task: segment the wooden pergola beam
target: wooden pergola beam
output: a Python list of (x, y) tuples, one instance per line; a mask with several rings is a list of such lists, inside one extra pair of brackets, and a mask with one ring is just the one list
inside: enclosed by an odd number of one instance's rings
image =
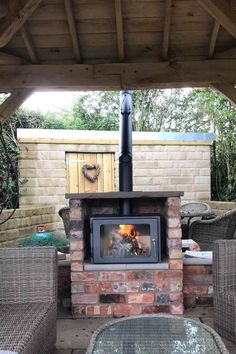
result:
[(170, 31), (171, 13), (172, 0), (166, 0), (165, 5), (165, 16), (164, 25), (163, 36), (162, 53), (162, 57), (165, 61), (167, 59), (168, 55), (169, 43)]
[(115, 9), (116, 23), (117, 37), (118, 55), (120, 61), (124, 61), (125, 59), (124, 37), (123, 30), (123, 26), (122, 7), (121, 0), (115, 0)]
[(216, 20), (215, 19), (211, 35), (210, 43), (209, 44), (208, 57), (211, 58), (213, 57), (215, 49), (217, 37), (219, 32), (220, 27), (220, 23)]
[(215, 83), (236, 82), (236, 60), (213, 60), (169, 62), (147, 63), (125, 63), (103, 64), (95, 64), (87, 65), (83, 64), (59, 65), (4, 65), (0, 66), (0, 92), (23, 89), (50, 90), (99, 90), (151, 88), (160, 88), (206, 86)]
[(27, 50), (28, 54), (30, 58), (31, 62), (35, 64), (38, 63), (38, 60), (36, 52), (34, 48), (34, 46), (26, 29), (24, 25), (23, 24), (20, 30), (21, 35)]
[(5, 99), (5, 100), (0, 106), (0, 123), (2, 124), (8, 120), (12, 114), (16, 113), (15, 112), (28, 97), (32, 94), (33, 90), (30, 90), (26, 89), (24, 90), (17, 90), (11, 93), (11, 95)]
[(220, 3), (224, 5), (219, 6), (211, 0), (197, 0), (200, 5), (217, 21), (235, 38), (236, 38), (236, 24), (232, 19), (230, 12), (229, 14), (229, 9), (228, 5), (226, 1)]
[(9, 14), (1, 21), (0, 28), (0, 47), (4, 47), (11, 39), (16, 32), (20, 29), (25, 22), (31, 15), (35, 10), (41, 2), (43, 0), (27, 0), (20, 10), (16, 11), (13, 13), (9, 12)]
[(228, 99), (233, 103), (236, 104), (236, 90), (234, 85), (230, 83), (215, 83), (210, 86), (215, 89), (225, 96)]
[(81, 53), (80, 49), (79, 40), (76, 27), (76, 23), (73, 10), (73, 5), (71, 0), (64, 0), (64, 2), (67, 18), (68, 23), (69, 27), (70, 34), (71, 36), (73, 49), (75, 58), (78, 63), (81, 61)]

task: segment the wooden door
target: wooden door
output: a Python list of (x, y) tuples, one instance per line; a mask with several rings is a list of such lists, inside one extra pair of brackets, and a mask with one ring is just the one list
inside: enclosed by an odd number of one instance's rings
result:
[[(66, 159), (67, 181), (67, 192), (70, 193), (97, 192), (110, 192), (115, 190), (114, 163), (114, 153), (66, 153)], [(96, 163), (100, 168), (100, 172), (95, 182), (91, 182), (82, 172), (82, 167), (85, 165), (91, 165)], [(96, 170), (88, 171), (89, 175), (93, 176)]]

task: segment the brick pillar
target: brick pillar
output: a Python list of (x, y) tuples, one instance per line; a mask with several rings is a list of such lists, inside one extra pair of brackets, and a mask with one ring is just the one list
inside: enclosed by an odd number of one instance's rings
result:
[(182, 236), (180, 215), (180, 211), (181, 199), (178, 197), (171, 197), (166, 199), (167, 215), (167, 240), (169, 260), (169, 269), (172, 270), (172, 276), (175, 282), (170, 284), (170, 301), (171, 299), (170, 311), (172, 314), (176, 314), (180, 315), (183, 314), (183, 293), (182, 295), (183, 287), (183, 267), (182, 244)]

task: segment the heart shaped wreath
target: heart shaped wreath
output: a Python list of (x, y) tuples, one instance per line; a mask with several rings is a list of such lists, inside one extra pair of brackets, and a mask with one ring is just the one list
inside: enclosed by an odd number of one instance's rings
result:
[[(99, 175), (101, 170), (99, 165), (97, 164), (86, 164), (82, 166), (82, 172), (86, 179), (87, 178), (89, 181), (94, 182), (97, 180), (97, 179)], [(95, 170), (95, 173), (92, 175), (89, 174), (90, 169), (91, 170)]]

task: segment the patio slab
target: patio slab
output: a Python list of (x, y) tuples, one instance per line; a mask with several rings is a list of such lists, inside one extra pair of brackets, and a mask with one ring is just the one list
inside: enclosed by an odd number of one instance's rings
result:
[[(81, 319), (73, 320), (69, 312), (63, 311), (65, 312), (59, 312), (58, 316), (57, 327), (57, 341), (55, 345), (55, 348), (52, 354), (85, 354), (90, 339), (92, 334), (98, 327), (107, 322), (111, 320), (111, 318), (93, 318)], [(201, 322), (213, 328), (213, 308), (208, 306), (196, 306), (198, 307), (187, 309), (184, 313), (184, 317), (193, 319)], [(230, 354), (236, 354), (236, 344), (223, 338), (222, 338)]]

